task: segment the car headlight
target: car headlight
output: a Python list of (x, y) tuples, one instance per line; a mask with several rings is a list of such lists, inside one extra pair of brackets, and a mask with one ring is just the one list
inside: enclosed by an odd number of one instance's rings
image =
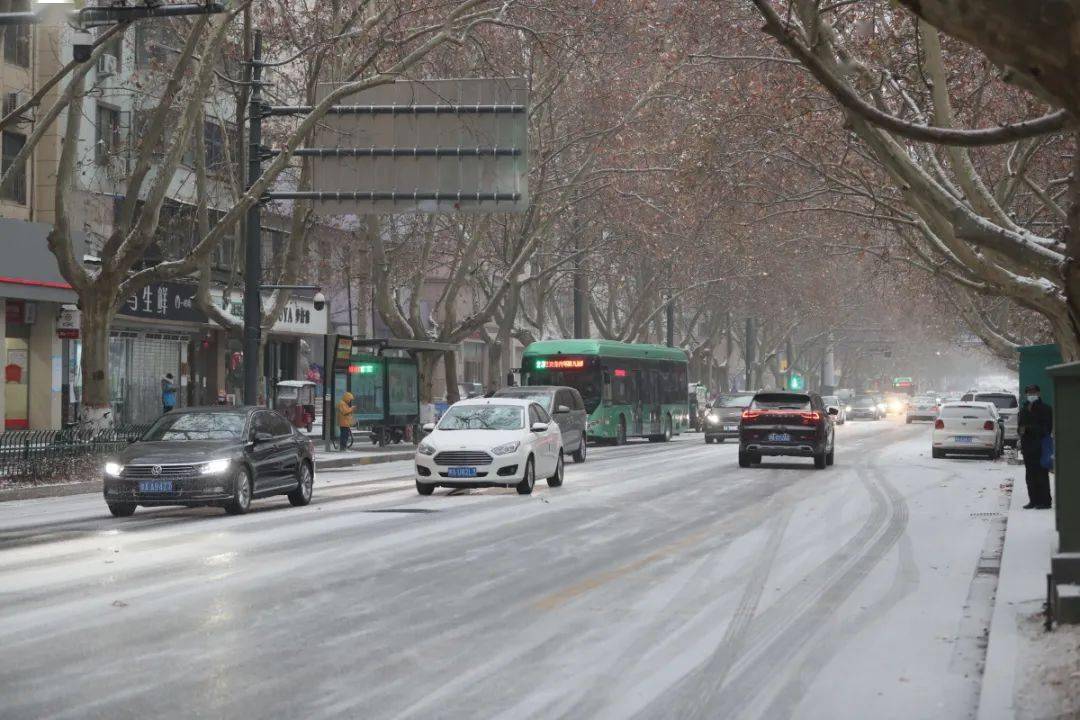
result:
[(435, 454), (435, 448), (429, 444), (422, 442), (418, 447), (417, 451), (420, 454), (428, 456)]
[(106, 474), (111, 477), (120, 477), (123, 470), (123, 466), (115, 462), (107, 462), (105, 465), (104, 470)]
[(720, 422), (720, 418), (718, 414), (712, 413), (707, 416), (708, 422), (712, 424), (716, 424)]
[(228, 470), (231, 463), (231, 459), (216, 459), (206, 463), (201, 466), (200, 473), (203, 475), (220, 474)]
[(506, 455), (517, 451), (520, 446), (520, 441), (514, 441), (494, 447), (491, 452), (495, 455)]
[(852, 411), (852, 407), (849, 405), (848, 405), (844, 407), (844, 411), (847, 413)]

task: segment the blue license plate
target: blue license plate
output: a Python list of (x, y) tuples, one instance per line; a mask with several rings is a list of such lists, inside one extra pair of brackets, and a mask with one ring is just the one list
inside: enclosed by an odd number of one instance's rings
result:
[(954, 439), (956, 443), (961, 444), (969, 444), (974, 442), (974, 438), (971, 436), (956, 436)]
[(773, 433), (768, 435), (768, 440), (771, 442), (791, 442), (791, 435), (787, 433)]
[(153, 480), (155, 481), (139, 481), (139, 493), (169, 493), (173, 492), (173, 485), (172, 481)]
[(475, 467), (451, 467), (448, 471), (448, 477), (455, 478), (467, 478), (476, 477), (477, 471)]

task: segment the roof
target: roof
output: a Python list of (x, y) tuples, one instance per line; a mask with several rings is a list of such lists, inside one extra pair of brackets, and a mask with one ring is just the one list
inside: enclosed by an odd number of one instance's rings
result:
[(519, 386), (509, 386), (498, 389), (494, 397), (507, 397), (507, 395), (500, 395), (500, 393), (522, 393), (539, 394), (547, 392), (555, 392), (560, 389), (568, 389), (564, 386), (544, 385), (534, 385)]
[(511, 405), (525, 407), (535, 402), (535, 400), (519, 398), (493, 397), (491, 398), (477, 397), (479, 398), (464, 399), (454, 404), (454, 406), (461, 405), (472, 406), (495, 405)]
[(315, 386), (314, 382), (306, 380), (285, 380), (277, 382), (277, 386), (282, 387), (294, 387)]
[(659, 359), (673, 361), (688, 362), (687, 352), (679, 348), (650, 344), (622, 343), (618, 341), (599, 339), (563, 339), (534, 342), (525, 348), (523, 357), (563, 355), (579, 355), (600, 356), (629, 359)]
[(170, 412), (179, 414), (189, 412), (212, 413), (249, 413), (258, 410), (265, 410), (272, 409), (259, 406), (240, 406), (218, 405), (213, 405), (209, 406), (188, 406), (176, 408)]

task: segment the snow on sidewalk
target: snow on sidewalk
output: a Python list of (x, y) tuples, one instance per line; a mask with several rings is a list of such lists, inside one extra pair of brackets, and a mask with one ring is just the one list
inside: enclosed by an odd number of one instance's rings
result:
[(987, 649), (977, 720), (1007, 720), (1033, 718), (1074, 717), (1080, 708), (1080, 694), (1074, 691), (1080, 677), (1080, 627), (1060, 626), (1051, 633), (1044, 633), (1042, 612), (1046, 593), (1046, 576), (1050, 569), (1050, 558), (1055, 546), (1053, 512), (1022, 509), (1028, 498), (1022, 481), (1018, 481), (1013, 492)]

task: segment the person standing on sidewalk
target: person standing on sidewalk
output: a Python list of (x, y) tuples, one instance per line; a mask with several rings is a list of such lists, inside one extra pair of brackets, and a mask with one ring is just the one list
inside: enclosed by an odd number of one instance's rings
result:
[(167, 413), (175, 408), (177, 396), (175, 382), (171, 373), (166, 373), (161, 381), (162, 400), (163, 412)]
[(1042, 466), (1042, 453), (1044, 440), (1053, 433), (1053, 418), (1051, 406), (1042, 401), (1040, 387), (1033, 384), (1025, 388), (1026, 401), (1020, 410), (1018, 416), (1021, 448), (1024, 460), (1029, 501), (1024, 509), (1049, 509), (1052, 504), (1048, 470)]
[(343, 452), (347, 450), (347, 446), (353, 422), (353, 415), (354, 411), (353, 404), (354, 395), (350, 392), (345, 392), (337, 407), (337, 411), (339, 431), (339, 449)]

